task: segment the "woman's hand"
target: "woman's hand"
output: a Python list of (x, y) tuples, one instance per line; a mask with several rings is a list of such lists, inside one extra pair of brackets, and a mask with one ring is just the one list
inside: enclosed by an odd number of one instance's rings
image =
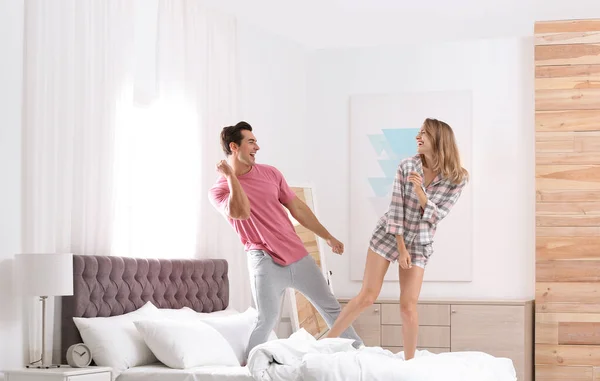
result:
[(411, 257), (407, 249), (402, 249), (404, 250), (399, 250), (400, 254), (399, 260), (399, 264), (402, 269), (408, 269), (412, 268)]
[(408, 177), (408, 181), (412, 183), (415, 187), (416, 189), (420, 189), (423, 183), (423, 180), (421, 176), (416, 172), (410, 172), (409, 176)]
[(424, 210), (427, 204), (428, 198), (422, 187), (423, 185), (423, 180), (421, 176), (416, 172), (411, 172), (408, 177), (408, 181), (412, 183), (414, 191), (419, 201), (420, 206)]

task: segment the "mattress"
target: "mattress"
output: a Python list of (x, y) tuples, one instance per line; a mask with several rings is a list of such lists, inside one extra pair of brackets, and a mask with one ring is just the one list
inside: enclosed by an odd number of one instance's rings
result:
[(183, 369), (173, 369), (161, 364), (155, 364), (151, 365), (130, 368), (119, 375), (115, 381), (249, 381), (253, 380), (249, 372), (247, 367), (226, 367), (222, 366), (206, 367), (199, 367), (182, 370)]

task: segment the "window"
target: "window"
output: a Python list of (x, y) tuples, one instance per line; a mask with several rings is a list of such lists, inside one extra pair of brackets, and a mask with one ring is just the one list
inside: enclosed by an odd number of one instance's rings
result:
[(150, 104), (132, 106), (122, 117), (116, 134), (115, 171), (115, 216), (112, 254), (120, 256), (163, 258), (181, 258), (194, 257), (196, 248), (200, 166), (201, 160), (199, 145), (197, 113), (184, 101), (167, 101), (159, 99)]

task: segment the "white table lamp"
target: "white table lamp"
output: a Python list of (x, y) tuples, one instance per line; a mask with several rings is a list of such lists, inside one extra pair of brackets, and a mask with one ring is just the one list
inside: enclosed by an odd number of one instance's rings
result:
[(17, 254), (15, 257), (16, 273), (18, 282), (20, 295), (25, 296), (39, 296), (42, 303), (42, 352), (41, 359), (30, 364), (40, 363), (36, 368), (49, 368), (54, 366), (47, 364), (45, 356), (45, 335), (46, 301), (49, 296), (64, 296), (73, 295), (73, 258), (72, 254), (61, 254), (50, 253), (46, 254)]

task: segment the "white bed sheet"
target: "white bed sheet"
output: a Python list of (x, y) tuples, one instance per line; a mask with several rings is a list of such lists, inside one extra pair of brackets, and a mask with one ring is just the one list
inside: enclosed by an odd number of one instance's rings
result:
[(365, 347), (357, 350), (352, 345), (354, 340), (338, 338), (328, 338), (318, 341), (302, 328), (288, 339), (274, 340), (257, 346), (249, 353), (248, 368), (256, 381), (391, 381), (517, 381), (515, 369), (511, 360), (507, 358), (498, 358), (482, 352), (452, 352), (436, 354), (423, 350), (417, 351), (413, 360), (405, 361), (403, 352), (394, 354), (380, 347)]
[(116, 379), (116, 381), (249, 381), (253, 380), (247, 367), (235, 367), (213, 366), (209, 367), (199, 367), (182, 370), (183, 369), (173, 369), (161, 364), (154, 364), (145, 366), (132, 367), (121, 373)]

